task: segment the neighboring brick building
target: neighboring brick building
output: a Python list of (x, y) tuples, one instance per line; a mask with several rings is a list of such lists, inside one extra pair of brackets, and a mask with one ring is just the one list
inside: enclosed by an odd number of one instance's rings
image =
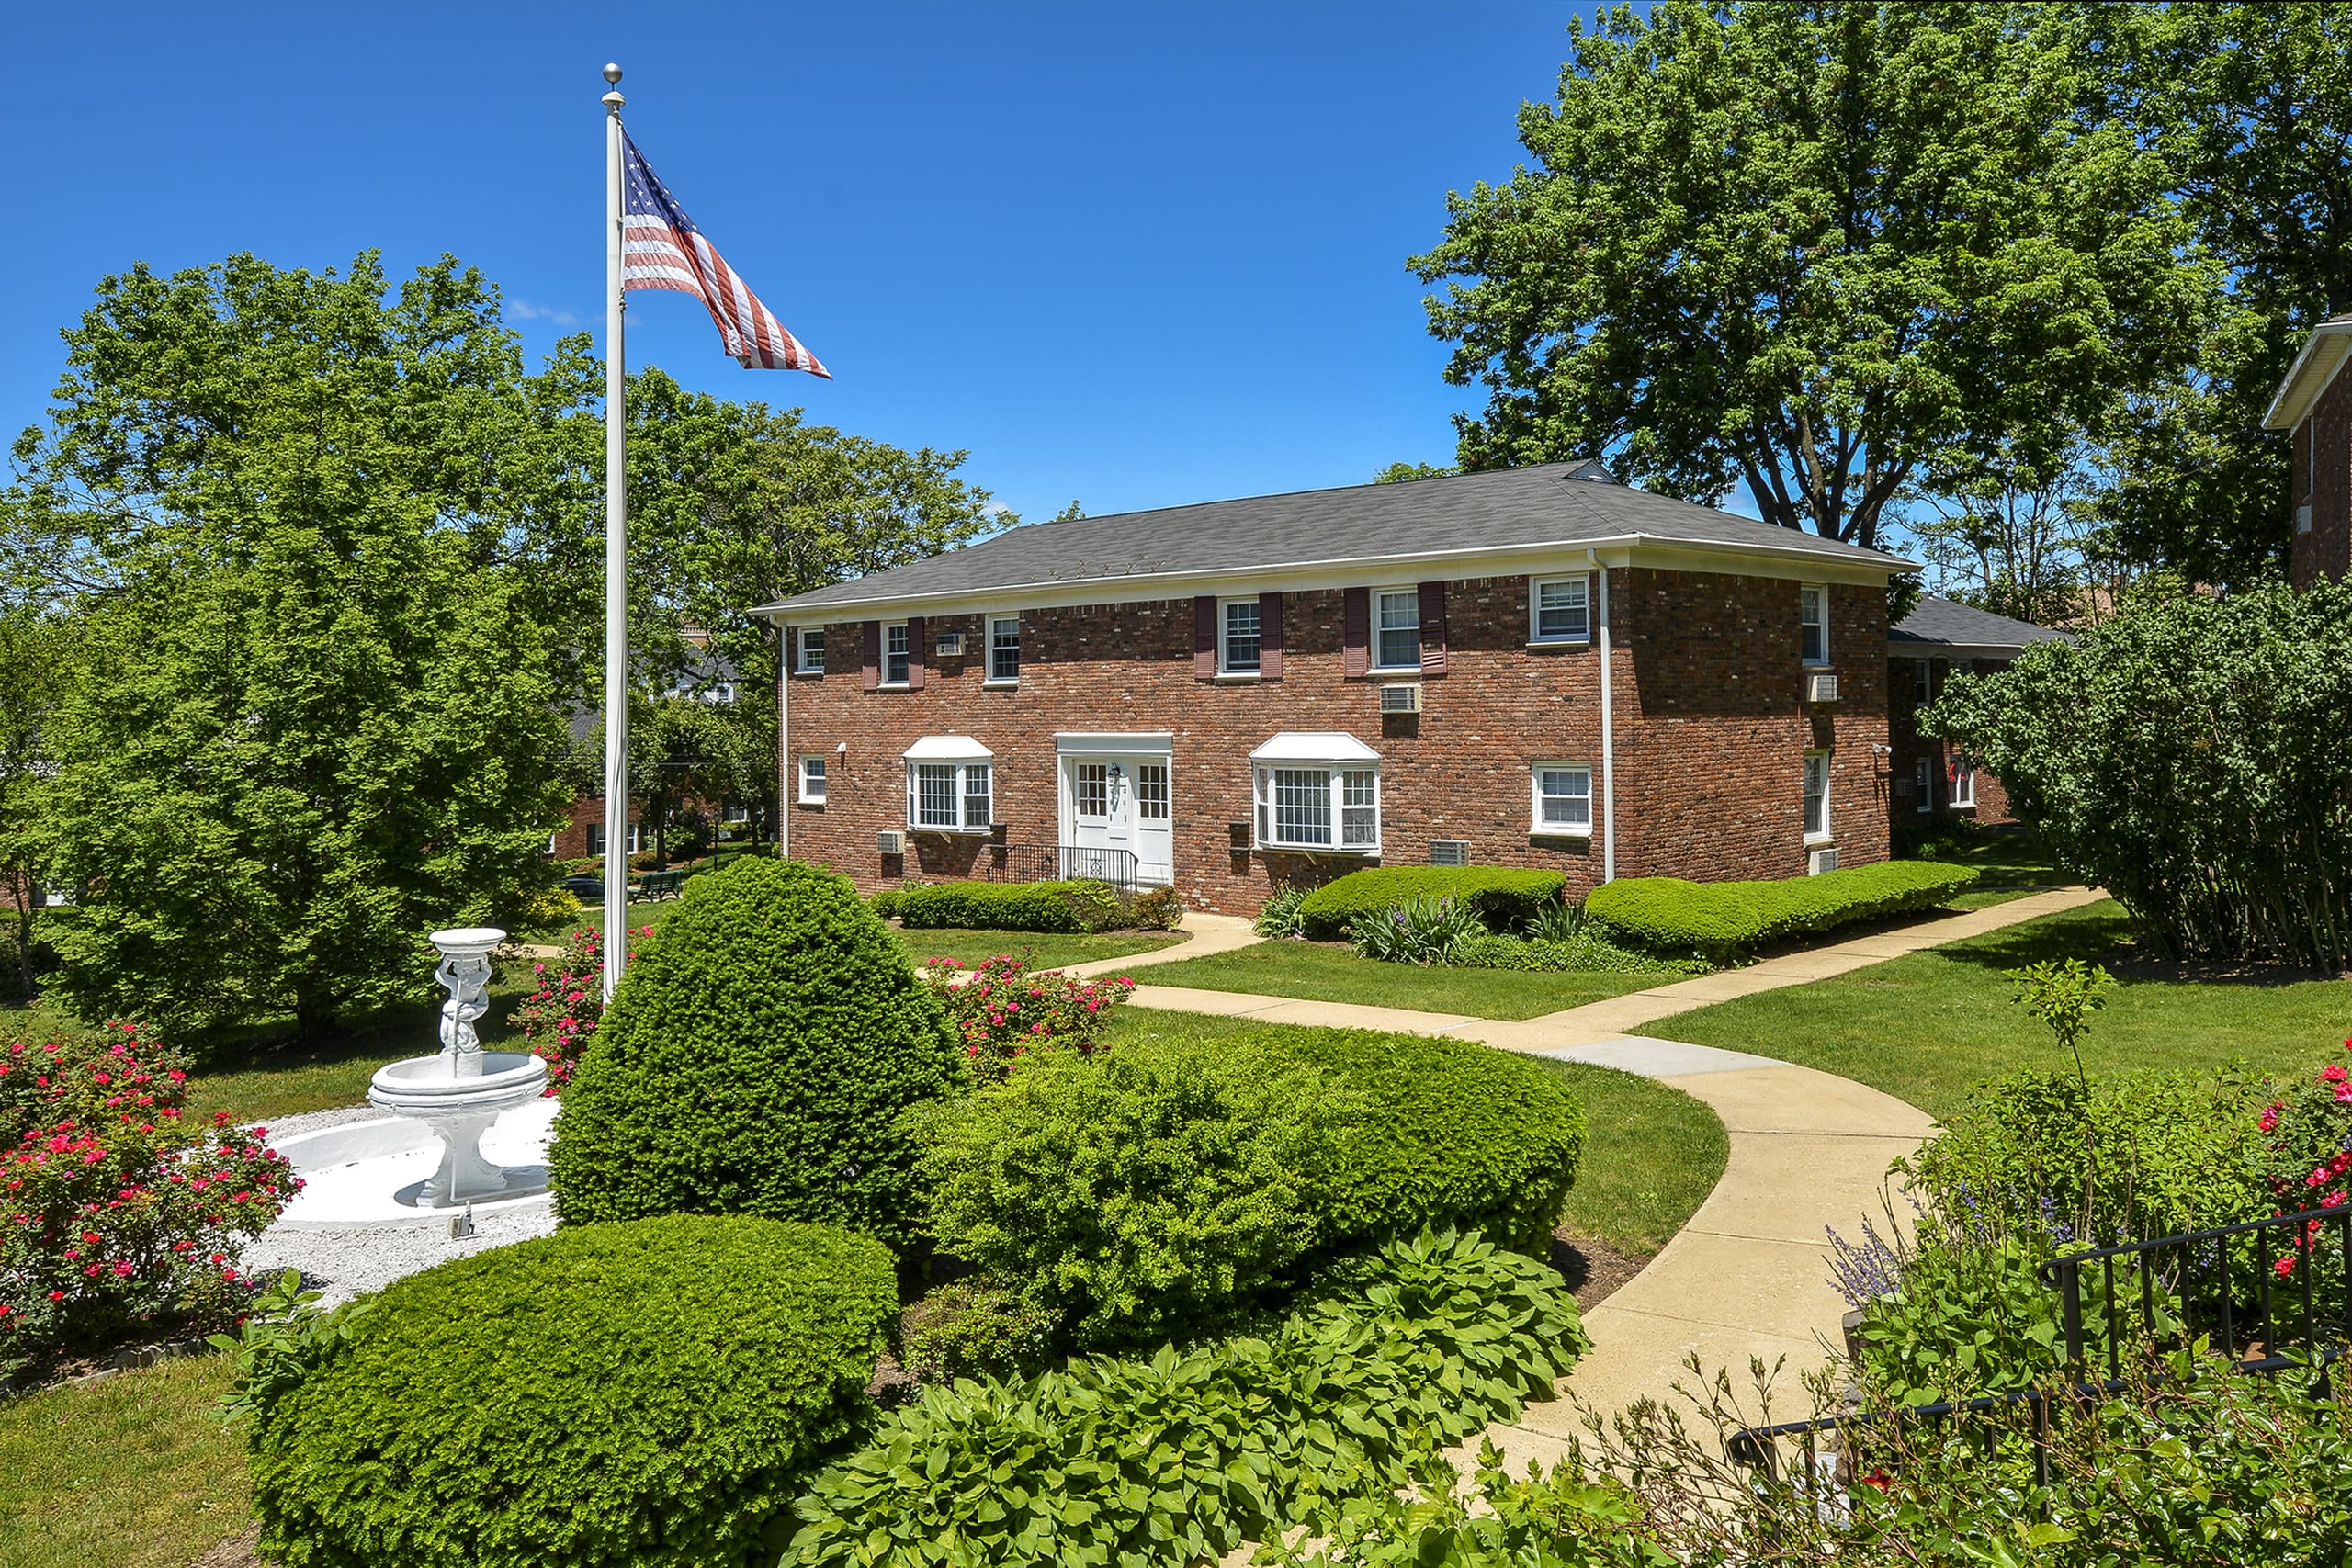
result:
[(2293, 521), (2290, 570), (2292, 585), (2305, 589), (2323, 577), (2340, 581), (2352, 571), (2352, 382), (2340, 374), (2352, 352), (2352, 314), (2331, 317), (2317, 325), (2278, 390), (2264, 418), (2265, 428), (2293, 433), (2290, 491)]
[(878, 888), (901, 878), (1113, 870), (1179, 886), (1196, 907), (1248, 912), (1281, 882), (1322, 880), (1363, 864), (1447, 862), (1560, 868), (1578, 894), (1612, 874), (1775, 878), (1885, 858), (1888, 829), (1885, 580), (1906, 566), (1897, 558), (1640, 491), (1559, 465), (1023, 526), (970, 547), (762, 608), (789, 637), (783, 717), (788, 851)]
[(1889, 637), (1893, 818), (1894, 827), (1925, 827), (1939, 819), (1967, 816), (1984, 825), (2014, 821), (2002, 784), (1946, 742), (1918, 734), (1917, 712), (1942, 694), (1946, 680), (1956, 669), (1985, 673), (2004, 667), (2030, 643), (2066, 637), (2067, 634), (1930, 595), (1925, 596)]

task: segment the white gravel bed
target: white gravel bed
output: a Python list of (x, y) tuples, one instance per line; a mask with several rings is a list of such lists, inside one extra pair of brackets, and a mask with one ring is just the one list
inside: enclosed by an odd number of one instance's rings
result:
[(247, 1247), (243, 1260), (246, 1270), (269, 1276), (290, 1267), (301, 1270), (309, 1288), (323, 1290), (326, 1305), (380, 1290), (398, 1279), (447, 1261), (554, 1232), (555, 1218), (551, 1203), (496, 1213), (476, 1213), (474, 1236), (459, 1239), (451, 1236), (452, 1216), (445, 1214), (407, 1224), (344, 1228), (274, 1227)]

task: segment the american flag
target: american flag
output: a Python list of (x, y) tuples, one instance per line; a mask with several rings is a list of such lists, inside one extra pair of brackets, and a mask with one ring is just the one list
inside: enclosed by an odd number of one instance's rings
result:
[(830, 372), (780, 323), (719, 255), (655, 175), (633, 141), (624, 134), (623, 290), (663, 289), (692, 293), (703, 300), (718, 330), (726, 352), (745, 367), (802, 370), (830, 379)]

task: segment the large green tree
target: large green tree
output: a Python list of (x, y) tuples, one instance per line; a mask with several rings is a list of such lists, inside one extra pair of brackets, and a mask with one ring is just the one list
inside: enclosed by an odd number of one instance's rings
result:
[(2102, 122), (2097, 58), (2080, 12), (2031, 6), (1832, 4), (1717, 5), (1666, 0), (1646, 11), (1612, 7), (1589, 31), (1576, 22), (1555, 102), (1521, 107), (1520, 136), (1533, 161), (1505, 184), (1452, 197), (1444, 240), (1413, 265), (1449, 290), (1427, 301), (1432, 333), (1456, 344), (1447, 379), (1487, 387), (1485, 409), (1458, 419), (1461, 460), (1471, 468), (1600, 456), (1638, 482), (1711, 503), (1744, 482), (1767, 521), (1868, 546), (1879, 543), (1896, 501), (1930, 463), (1961, 473), (1993, 463), (2031, 465), (2109, 422), (2130, 389), (2153, 385), (2188, 355), (2202, 278), (2182, 257), (2188, 236), (2157, 161), (2126, 127)]
[(302, 1031), (421, 990), (426, 931), (507, 915), (537, 877), (546, 834), (561, 818), (560, 642), (549, 632), (561, 558), (581, 554), (582, 475), (568, 431), (594, 389), (594, 367), (576, 341), (530, 376), (489, 284), (447, 258), (393, 287), (372, 254), (340, 273), (278, 270), (248, 255), (164, 277), (142, 268), (103, 281), (95, 306), (66, 333), (67, 366), (48, 425), (20, 438), (12, 545), (82, 612), (75, 678), (48, 727), (57, 770), (38, 841), (52, 876), (88, 887), (75, 918), (58, 928), (63, 988), (85, 1014), (123, 1012), (192, 1030), (291, 1014)]
[(19, 985), (27, 997), (36, 988), (33, 953), (41, 910), (42, 865), (35, 833), (54, 765), (47, 741), (48, 729), (69, 677), (69, 653), (74, 628), (68, 621), (27, 607), (0, 604), (0, 910), (14, 910), (17, 922), (12, 944)]

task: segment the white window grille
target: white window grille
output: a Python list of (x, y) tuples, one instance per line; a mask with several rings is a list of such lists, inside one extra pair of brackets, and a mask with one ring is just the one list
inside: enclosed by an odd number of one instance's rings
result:
[(909, 827), (930, 831), (986, 831), (992, 823), (992, 770), (989, 762), (909, 762)]
[(1807, 841), (1825, 840), (1831, 836), (1829, 823), (1829, 775), (1830, 753), (1826, 751), (1808, 751), (1804, 758), (1804, 830)]
[(1019, 678), (1021, 642), (1021, 623), (1018, 617), (997, 617), (989, 621), (989, 679), (995, 682), (1014, 682)]
[(1589, 639), (1589, 581), (1582, 575), (1566, 578), (1532, 580), (1531, 593), (1531, 642), (1580, 642)]
[(1160, 762), (1138, 763), (1136, 794), (1137, 816), (1143, 819), (1167, 821), (1170, 814), (1170, 796), (1168, 764)]
[(1374, 658), (1375, 668), (1395, 670), (1419, 669), (1420, 652), (1419, 599), (1418, 589), (1382, 592), (1374, 594), (1376, 621)]
[(1075, 767), (1074, 803), (1077, 815), (1081, 818), (1099, 820), (1107, 818), (1110, 811), (1109, 764), (1080, 762)]
[(1920, 756), (1916, 761), (1914, 784), (1917, 795), (1916, 811), (1928, 814), (1934, 809), (1933, 766), (1931, 759)]
[(1259, 844), (1263, 848), (1377, 852), (1379, 844), (1379, 777), (1377, 768), (1311, 767), (1262, 767), (1256, 770), (1256, 821)]
[(886, 626), (883, 679), (885, 684), (901, 685), (909, 683), (910, 668), (909, 629), (905, 623)]
[(1806, 664), (1820, 665), (1828, 663), (1827, 591), (1825, 586), (1808, 584), (1799, 587), (1802, 660)]
[(1221, 673), (1255, 674), (1261, 670), (1261, 604), (1256, 599), (1225, 601), (1220, 607), (1219, 670)]
[(826, 801), (828, 779), (828, 759), (821, 755), (806, 755), (799, 758), (797, 799), (803, 804), (821, 805)]
[(1924, 705), (1931, 700), (1932, 689), (1932, 662), (1925, 659), (1914, 660), (1914, 694), (1916, 705)]
[(795, 671), (803, 673), (822, 673), (825, 667), (825, 630), (821, 627), (804, 627), (798, 629), (797, 636), (797, 655)]
[(1533, 830), (1538, 833), (1589, 833), (1592, 820), (1591, 769), (1586, 764), (1544, 762), (1533, 766)]

